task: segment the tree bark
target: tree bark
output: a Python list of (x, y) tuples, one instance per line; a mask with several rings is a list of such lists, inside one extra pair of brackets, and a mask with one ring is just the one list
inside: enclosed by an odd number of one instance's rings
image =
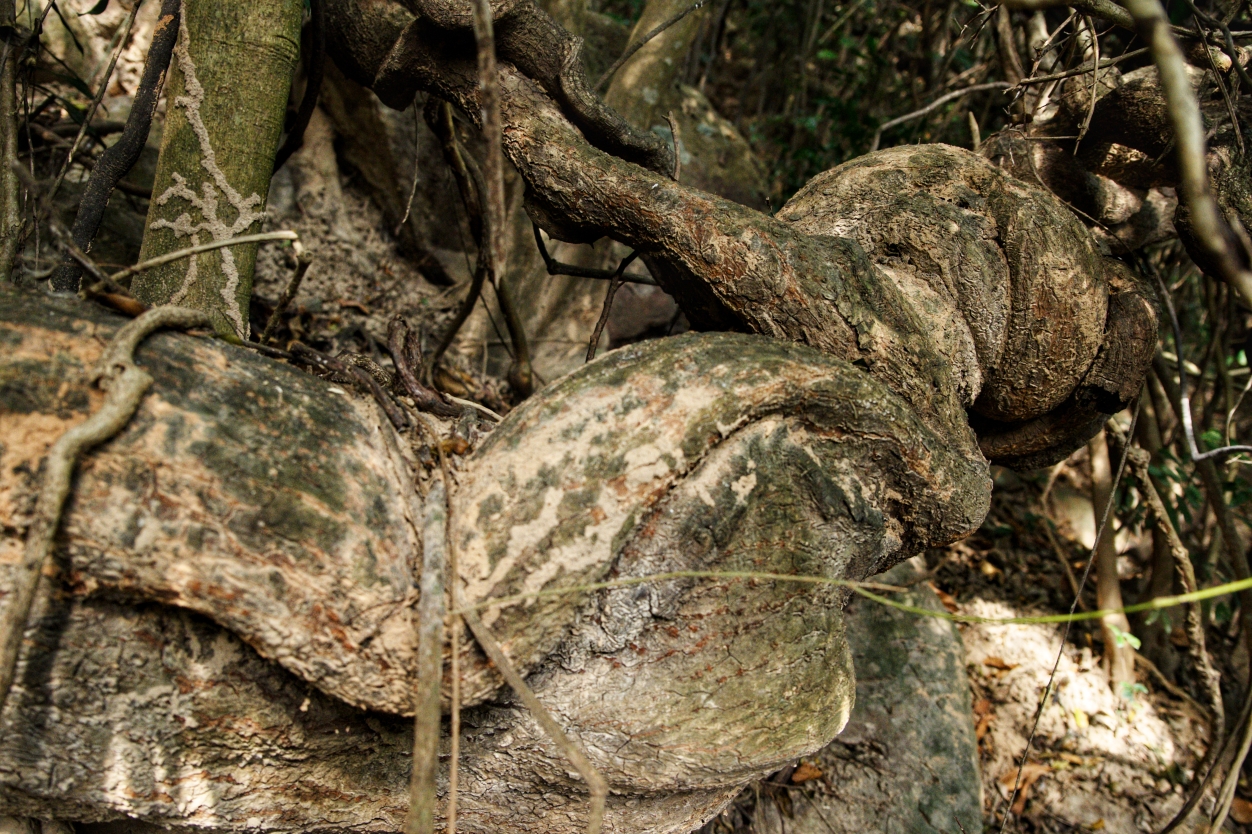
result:
[(9, 281), (16, 256), (21, 229), (21, 208), (19, 202), (19, 179), (13, 166), (17, 164), (18, 142), (18, 121), (16, 88), (18, 59), (23, 46), (16, 31), (15, 0), (1, 0), (0, 5), (0, 37), (2, 41), (0, 61), (0, 281)]
[[(180, 335), (158, 335), (137, 356), (157, 382), (125, 432), (85, 457), (62, 526), (60, 593), (44, 601), (4, 717), (0, 767), (0, 812), (101, 821), (124, 814), (166, 825), (285, 830), (394, 830), (407, 804), (408, 728), (389, 716), (411, 714), (412, 622), (421, 502), (390, 426), (374, 409), (324, 382), (230, 346)], [(860, 579), (979, 525), (991, 490), (985, 461), (967, 444), (953, 444), (866, 372), (806, 347), (746, 335), (708, 334), (661, 340), (614, 352), (545, 390), (514, 411), (459, 468), (449, 534), (459, 551), (465, 599), (472, 601), (673, 570), (746, 570)], [(608, 830), (689, 831), (745, 783), (827, 744), (848, 717), (852, 682), (840, 612), (846, 591), (789, 583), (678, 579), (635, 587), (577, 592), (489, 609), (483, 618), (543, 701), (613, 787)], [(77, 380), (119, 321), (88, 307), (6, 289), (0, 308), (4, 497), (18, 526), (6, 529), (4, 554), (12, 551), (29, 508), (22, 502), (49, 442), (92, 407), (92, 393)], [(468, 705), (461, 817), (485, 830), (525, 823), (556, 832), (582, 830), (581, 784), (529, 716), (501, 691), (498, 675), (466, 639), (463, 691)], [(90, 672), (102, 658), (121, 658), (113, 674)]]
[[(140, 259), (147, 259), (193, 245), (259, 231), (298, 52), (303, 3), (298, 0), (211, 1), (185, 0), (167, 97), (170, 102)], [(150, 270), (134, 280), (133, 292), (147, 304), (177, 303), (209, 312), (219, 333), (248, 337), (247, 316), (257, 244), (223, 248)]]

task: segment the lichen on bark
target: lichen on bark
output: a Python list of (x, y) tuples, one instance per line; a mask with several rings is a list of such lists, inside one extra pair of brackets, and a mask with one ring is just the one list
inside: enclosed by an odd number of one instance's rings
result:
[[(303, 4), (300, 0), (257, 0), (253, 2), (213, 2), (209, 0), (185, 0), (167, 97), (170, 101), (141, 256), (143, 260), (200, 243), (224, 240), (259, 230), (297, 56)], [(155, 268), (135, 278), (133, 292), (148, 304), (177, 303), (209, 312), (217, 332), (243, 338), (248, 335), (247, 310), (258, 243), (219, 249)]]

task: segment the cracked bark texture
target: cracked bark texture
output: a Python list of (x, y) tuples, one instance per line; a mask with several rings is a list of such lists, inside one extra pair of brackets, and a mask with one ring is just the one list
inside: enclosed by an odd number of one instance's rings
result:
[[(847, 727), (832, 743), (809, 760), (825, 773), (827, 787), (815, 793), (797, 792), (790, 794), (791, 815), (784, 819), (776, 804), (763, 796), (755, 807), (754, 828), (758, 834), (855, 834), (871, 831), (886, 834), (912, 834), (916, 832), (973, 832), (982, 830), (983, 796), (978, 749), (970, 708), (971, 695), (965, 671), (965, 655), (959, 630), (954, 624), (933, 618), (922, 618), (854, 597), (844, 611), (857, 675), (856, 703)], [(880, 581), (906, 586), (924, 579), (924, 562), (917, 558), (890, 570)], [(908, 604), (940, 611), (941, 601), (925, 583), (913, 585), (900, 599)]]
[[(527, 186), (527, 211), (555, 237), (578, 242), (608, 236), (637, 249), (697, 329), (717, 330), (622, 348), (552, 384), (511, 413), (457, 473), (450, 536), (460, 551), (465, 597), (472, 601), (675, 569), (751, 570), (861, 579), (978, 527), (989, 503), (988, 459), (1030, 467), (1064, 457), (1137, 392), (1156, 337), (1156, 312), (1133, 273), (1109, 257), (1058, 198), (962, 150), (932, 145), (878, 152), (817, 177), (774, 218), (670, 179), (669, 144), (632, 126), (589, 93), (574, 41), (527, 0), (496, 10), (506, 152)], [(8, 710), (0, 767), (0, 813), (102, 820), (129, 816), (180, 829), (396, 831), (406, 804), (409, 699), (420, 508), (397, 437), (371, 406), (240, 350), (166, 334), (139, 353), (157, 383), (129, 430), (85, 459), (63, 529), (61, 592), (46, 600)], [(629, 588), (567, 594), (487, 609), (483, 617), (531, 685), (611, 784), (608, 830), (686, 831), (704, 821), (744, 784), (825, 746), (848, 719), (853, 685), (838, 590), (780, 583), (677, 580)], [(17, 519), (47, 444), (90, 408), (90, 397), (68, 372), (88, 365), (117, 320), (83, 308), (0, 289), (4, 446), (0, 493)], [(464, 828), (581, 831), (586, 811), (582, 784), (465, 638)], [(473, 120), (479, 115), (473, 47), (455, 3), (330, 0), (328, 47), (345, 74), (399, 108), (423, 92), (453, 101)], [(140, 652), (113, 675), (78, 675), (96, 657)]]
[[(4, 720), (7, 747), (0, 757), (3, 812), (102, 820), (127, 815), (178, 828), (305, 830), (395, 830), (406, 802), (407, 740), (378, 730), (409, 710), (416, 498), (385, 419), (320, 382), (234, 348), (178, 335), (161, 335), (138, 353), (157, 383), (130, 427), (83, 461), (58, 550), (63, 592), (45, 601)], [(975, 528), (986, 511), (990, 486), (984, 460), (926, 427), (904, 401), (859, 369), (802, 346), (737, 334), (703, 334), (619, 349), (548, 389), (511, 414), (461, 471), (453, 505), (468, 600), (673, 569), (744, 569), (858, 578)], [(827, 744), (851, 710), (852, 678), (840, 612), (845, 592), (800, 585), (683, 580), (489, 609), (488, 623), (542, 699), (585, 748), (616, 793), (609, 806), (612, 830), (689, 831), (748, 781)], [(119, 320), (78, 306), (4, 289), (4, 495), (16, 520), (29, 510), (20, 503), (49, 441), (91, 408), (85, 386), (58, 383), (89, 364)], [(463, 663), (470, 714), (463, 756), (466, 830), (490, 830), (522, 821), (541, 831), (581, 830), (581, 786), (532, 720), (504, 695), (483, 657), (467, 648)], [(154, 637), (191, 622), (205, 635), (179, 656)], [(150, 653), (108, 675), (76, 674), (83, 664), (130, 651)], [(320, 736), (305, 727), (304, 698), (330, 712)], [(331, 781), (342, 796), (370, 794), (370, 802), (329, 813)], [(48, 782), (65, 749), (74, 749), (75, 772)], [(328, 726), (367, 740), (343, 754)], [(265, 734), (272, 754), (258, 756), (238, 735)], [(6, 554), (18, 546), (16, 529), (7, 533)]]

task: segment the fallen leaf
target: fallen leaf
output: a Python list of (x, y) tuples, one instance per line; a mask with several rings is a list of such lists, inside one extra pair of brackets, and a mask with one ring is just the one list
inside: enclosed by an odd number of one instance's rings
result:
[(928, 583), (930, 587), (938, 597), (945, 608), (950, 613), (956, 613), (958, 608), (957, 601), (955, 596), (946, 592), (939, 588), (933, 583)]
[(790, 778), (791, 782), (798, 784), (820, 778), (824, 775), (822, 771), (808, 762), (801, 762), (792, 774)]
[(1230, 813), (1231, 818), (1237, 823), (1241, 825), (1246, 825), (1252, 822), (1252, 803), (1239, 797), (1235, 797), (1232, 802)]
[(988, 561), (982, 561), (979, 566), (980, 571), (986, 578), (993, 578), (1002, 573), (1001, 569)]
[(1102, 817), (1094, 822), (1087, 826), (1088, 830), (1095, 831), (1099, 831), (1105, 829), (1105, 822)]
[(1001, 658), (997, 656), (988, 656), (981, 662), (986, 666), (1003, 671), (1008, 671), (1017, 668), (1018, 664), (1009, 664)]
[(992, 703), (988, 698), (983, 698), (976, 702), (973, 707), (973, 713), (980, 718), (990, 712), (992, 708)]
[(1088, 728), (1089, 724), (1089, 720), (1085, 711), (1079, 708), (1073, 708), (1072, 713), (1077, 729), (1084, 730)]
[(371, 310), (362, 303), (361, 302), (348, 299), (342, 298), (341, 299), (337, 299), (335, 303), (341, 308), (355, 308), (365, 315), (372, 315)]
[[(1030, 762), (1021, 769), (1021, 778), (1017, 798), (1011, 809), (1011, 813), (1018, 816), (1023, 813), (1031, 788), (1039, 778), (1053, 770), (1050, 765)], [(1006, 793), (1011, 795), (1014, 785), (1018, 783), (1018, 768), (1013, 768), (1001, 778), (1000, 782), (1007, 788)]]
[(981, 741), (986, 734), (991, 724), (995, 717), (993, 713), (987, 713), (981, 718), (976, 727), (976, 741)]

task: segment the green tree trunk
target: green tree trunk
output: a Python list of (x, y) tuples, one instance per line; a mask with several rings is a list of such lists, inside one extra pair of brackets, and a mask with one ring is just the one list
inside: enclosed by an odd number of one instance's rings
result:
[[(273, 163), (282, 129), (292, 75), (299, 50), (303, 0), (186, 0), (169, 88), (169, 108), (141, 254), (143, 260), (189, 246), (258, 231), (263, 217)], [(176, 303), (208, 311), (219, 333), (247, 337), (247, 311), (258, 244), (218, 249), (154, 269), (134, 280), (135, 295), (149, 304)]]
[(0, 46), (0, 133), (0, 280), (10, 280), (21, 231), (21, 214), (19, 202), (19, 181), (11, 165), (17, 160), (18, 128), (16, 88), (19, 52), (21, 45), (14, 29), (16, 21), (14, 0), (1, 0), (0, 5), (0, 30), (8, 30)]

